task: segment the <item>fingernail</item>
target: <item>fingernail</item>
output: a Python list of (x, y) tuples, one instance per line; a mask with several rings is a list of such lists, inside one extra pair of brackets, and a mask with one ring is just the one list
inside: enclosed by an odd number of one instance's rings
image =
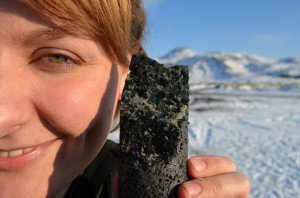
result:
[(190, 182), (185, 183), (183, 184), (186, 190), (191, 197), (193, 197), (199, 195), (201, 192), (201, 187), (197, 184)]
[(203, 171), (206, 167), (206, 165), (202, 159), (198, 158), (190, 158), (191, 161), (194, 168), (197, 173), (198, 171), (198, 173)]

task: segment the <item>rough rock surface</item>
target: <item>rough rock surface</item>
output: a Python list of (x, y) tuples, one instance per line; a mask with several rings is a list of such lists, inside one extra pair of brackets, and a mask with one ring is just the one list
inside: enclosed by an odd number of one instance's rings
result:
[(188, 125), (188, 107), (189, 97), (188, 74), (188, 68), (184, 66), (165, 67), (154, 60), (141, 55), (137, 55), (132, 58), (130, 68), (131, 72), (127, 77), (121, 103), (120, 133), (121, 160), (119, 197), (142, 198), (157, 198), (176, 197), (176, 190), (178, 185), (188, 179), (186, 169), (188, 133), (187, 129)]

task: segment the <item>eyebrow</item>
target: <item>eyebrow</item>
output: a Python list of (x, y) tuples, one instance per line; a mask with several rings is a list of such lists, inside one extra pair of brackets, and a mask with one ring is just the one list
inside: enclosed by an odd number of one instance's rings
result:
[[(23, 33), (20, 39), (21, 43), (25, 45), (30, 45), (36, 43), (44, 42), (46, 41), (57, 40), (63, 38), (67, 36), (71, 36), (72, 34), (68, 32), (61, 29), (44, 28), (38, 29), (37, 29), (24, 34)], [(74, 34), (73, 35), (74, 37)]]

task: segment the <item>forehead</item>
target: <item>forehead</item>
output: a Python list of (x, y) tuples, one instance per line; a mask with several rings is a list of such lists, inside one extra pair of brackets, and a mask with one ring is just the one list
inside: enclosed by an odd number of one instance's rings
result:
[(37, 24), (46, 26), (50, 26), (54, 23), (50, 21), (40, 15), (32, 9), (25, 5), (25, 4), (15, 0), (3, 1), (1, 0), (0, 3), (0, 16), (3, 17), (8, 16), (6, 17), (15, 16), (19, 18), (19, 20), (23, 20), (25, 22), (29, 22)]
[[(49, 37), (49, 39), (54, 38), (62, 37), (66, 35), (69, 35), (84, 38), (88, 37), (84, 30), (82, 30), (77, 27), (72, 26), (64, 24), (60, 21), (51, 19), (46, 17), (40, 13), (37, 12), (23, 3), (15, 0), (4, 1), (0, 0), (0, 26), (2, 30), (6, 30), (12, 29), (18, 32), (24, 30), (30, 30), (39, 29), (39, 31), (35, 31), (31, 36), (36, 37), (44, 35), (44, 37)], [(76, 29), (76, 31), (73, 30)]]

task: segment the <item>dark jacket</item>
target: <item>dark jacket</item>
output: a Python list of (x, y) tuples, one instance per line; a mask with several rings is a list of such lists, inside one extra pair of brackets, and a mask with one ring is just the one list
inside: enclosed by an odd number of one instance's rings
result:
[(113, 141), (107, 140), (107, 141), (97, 156), (93, 161), (86, 169), (83, 174), (77, 177), (72, 183), (65, 197), (68, 198), (114, 198), (113, 185), (113, 178), (117, 171), (119, 167), (119, 148), (118, 144), (114, 143)]

